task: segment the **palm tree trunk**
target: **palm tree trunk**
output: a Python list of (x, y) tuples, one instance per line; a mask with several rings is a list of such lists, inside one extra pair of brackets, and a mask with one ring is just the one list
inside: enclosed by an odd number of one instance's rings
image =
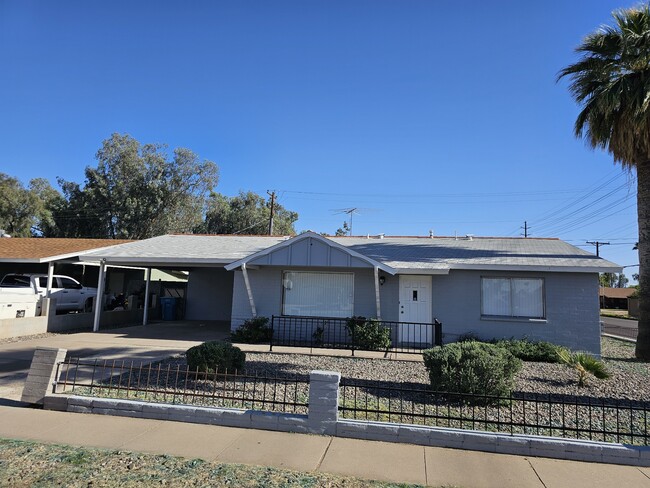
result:
[(639, 266), (639, 309), (638, 332), (635, 354), (638, 359), (650, 360), (650, 161), (646, 160), (636, 165), (637, 175), (637, 197), (638, 231), (639, 240), (638, 244)]

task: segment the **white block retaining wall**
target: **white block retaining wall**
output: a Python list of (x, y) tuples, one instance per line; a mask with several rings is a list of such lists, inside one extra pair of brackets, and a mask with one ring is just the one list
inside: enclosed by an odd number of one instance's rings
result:
[[(488, 452), (639, 466), (650, 466), (650, 447), (542, 436), (501, 434), (459, 429), (419, 426), (407, 424), (338, 419), (338, 411), (340, 372), (312, 371), (310, 378), (308, 415), (292, 414), (239, 409), (203, 407), (154, 403), (131, 400), (120, 400), (47, 393), (44, 400), (44, 408), (63, 411), (100, 414), (176, 421), (278, 431), (321, 434), (361, 439), (414, 444), (428, 446), (464, 449)], [(49, 387), (50, 392), (55, 391), (57, 385), (55, 380)], [(48, 351), (51, 356), (54, 351)]]

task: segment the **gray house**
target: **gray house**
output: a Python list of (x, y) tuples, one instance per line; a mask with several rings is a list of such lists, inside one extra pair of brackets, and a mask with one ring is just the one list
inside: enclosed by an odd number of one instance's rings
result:
[(598, 272), (620, 272), (620, 266), (556, 239), (519, 238), (371, 237), (324, 237), (311, 231), (294, 237), (169, 235), (117, 246), (85, 255), (81, 259), (110, 264), (189, 270), (185, 310), (185, 319), (228, 321), (234, 330), (247, 319), (257, 316), (304, 317), (335, 317), (366, 316), (405, 325), (395, 333), (394, 341), (407, 343), (430, 339), (428, 327), (405, 324), (430, 324), (436, 319), (443, 322), (444, 342), (454, 341), (462, 334), (471, 332), (483, 338), (526, 337), (532, 340), (547, 340), (573, 348), (600, 354)]

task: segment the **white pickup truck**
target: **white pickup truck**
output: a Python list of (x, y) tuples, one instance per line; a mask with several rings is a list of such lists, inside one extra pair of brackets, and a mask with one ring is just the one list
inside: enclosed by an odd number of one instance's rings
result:
[[(68, 276), (54, 275), (53, 278), (50, 297), (56, 299), (56, 312), (79, 311), (88, 312), (92, 310), (93, 301), (97, 295), (97, 289), (83, 286), (76, 280)], [(40, 297), (45, 297), (47, 288), (47, 275), (33, 274), (6, 274), (0, 282), (0, 302), (4, 301), (2, 295), (11, 296), (18, 294), (36, 295)]]

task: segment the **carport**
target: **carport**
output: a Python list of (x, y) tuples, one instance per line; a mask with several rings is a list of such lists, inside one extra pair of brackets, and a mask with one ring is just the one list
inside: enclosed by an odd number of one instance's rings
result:
[[(227, 264), (287, 239), (283, 237), (220, 236), (217, 242), (213, 236), (187, 235), (165, 235), (159, 237), (124, 244), (110, 248), (88, 253), (80, 257), (83, 262), (92, 263), (99, 265), (99, 273), (97, 285), (99, 295), (104, 294), (106, 266), (132, 266), (146, 269), (144, 314), (143, 325), (149, 324), (151, 273), (152, 268), (170, 271), (184, 271), (188, 273), (188, 282), (184, 302), (184, 319), (227, 323), (231, 321), (234, 274), (223, 267)], [(99, 312), (96, 308), (93, 330), (99, 331)]]

